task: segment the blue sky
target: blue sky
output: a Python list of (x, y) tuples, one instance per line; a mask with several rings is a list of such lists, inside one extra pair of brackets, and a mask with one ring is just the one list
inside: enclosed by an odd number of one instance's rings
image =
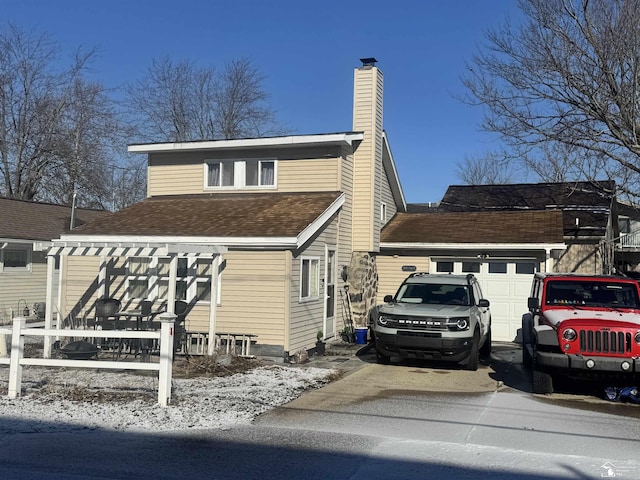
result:
[(385, 77), (384, 122), (407, 202), (439, 202), (448, 185), (463, 183), (455, 174), (455, 163), (497, 147), (493, 137), (479, 131), (482, 110), (462, 104), (455, 96), (464, 92), (459, 78), (488, 28), (496, 26), (507, 16), (515, 17), (518, 13), (515, 0), (432, 0), (396, 1), (326, 0), (321, 2), (236, 0), (232, 1), (202, 0), (0, 0), (1, 19), (15, 23), (25, 29), (51, 33), (67, 54), (81, 46), (98, 49), (98, 55), (92, 66), (94, 76), (111, 88), (141, 77), (153, 59), (166, 54), (176, 60), (192, 60), (202, 65), (222, 66), (230, 60), (246, 57), (266, 76), (264, 85), (280, 121), (295, 134), (349, 131), (352, 127), (352, 95), (353, 69), (360, 65), (359, 58), (375, 57)]

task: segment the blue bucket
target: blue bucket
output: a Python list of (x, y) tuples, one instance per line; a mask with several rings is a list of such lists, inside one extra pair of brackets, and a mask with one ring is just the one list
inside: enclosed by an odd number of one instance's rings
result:
[(355, 336), (356, 344), (365, 344), (367, 343), (367, 339), (368, 329), (367, 327), (359, 327), (355, 329)]

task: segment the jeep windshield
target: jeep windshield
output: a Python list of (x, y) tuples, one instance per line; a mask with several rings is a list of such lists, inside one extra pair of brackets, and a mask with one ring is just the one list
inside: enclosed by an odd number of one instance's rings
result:
[(620, 308), (640, 308), (640, 299), (638, 298), (637, 287), (631, 283), (600, 282), (571, 280), (548, 281), (546, 289), (545, 306), (577, 306)]
[(446, 305), (461, 305), (470, 306), (470, 298), (468, 286), (462, 285), (411, 283), (406, 283), (401, 286), (396, 295), (396, 302), (403, 303)]

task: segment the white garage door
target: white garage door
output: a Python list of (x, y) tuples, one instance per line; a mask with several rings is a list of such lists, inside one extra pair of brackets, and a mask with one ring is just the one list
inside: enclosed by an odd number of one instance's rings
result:
[(538, 265), (535, 260), (522, 259), (514, 260), (485, 260), (481, 262), (477, 260), (434, 260), (431, 272), (451, 272), (457, 274), (473, 273), (478, 279), (482, 288), (485, 298), (489, 299), (492, 319), (492, 338), (496, 341), (516, 341), (521, 325), (521, 318), (527, 309), (527, 299), (530, 293), (532, 279)]

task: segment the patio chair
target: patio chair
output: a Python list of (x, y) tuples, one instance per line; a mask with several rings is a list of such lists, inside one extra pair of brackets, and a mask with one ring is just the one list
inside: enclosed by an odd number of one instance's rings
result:
[[(115, 315), (121, 308), (121, 302), (117, 299), (108, 297), (97, 299), (94, 306), (95, 308), (95, 328), (100, 328), (103, 330), (113, 330), (117, 329), (117, 318)], [(121, 341), (117, 339), (106, 339), (102, 339), (102, 347), (113, 348), (119, 351), (122, 347)]]

